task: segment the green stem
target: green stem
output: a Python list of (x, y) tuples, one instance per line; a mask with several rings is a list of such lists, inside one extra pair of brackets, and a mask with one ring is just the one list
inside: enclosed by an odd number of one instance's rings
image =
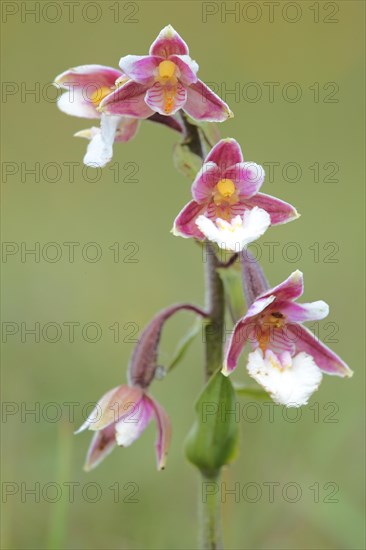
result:
[[(216, 256), (212, 247), (209, 243), (205, 243), (206, 281), (206, 308), (209, 314), (209, 321), (205, 327), (205, 373), (206, 381), (216, 372), (222, 368), (223, 354), (224, 318), (225, 308), (224, 289), (222, 281), (217, 271), (220, 263)], [(206, 497), (203, 500), (203, 491), (201, 491), (200, 534), (200, 547), (204, 550), (215, 550), (223, 548), (222, 544), (221, 527), (221, 516), (219, 496), (219, 490), (205, 492)], [(201, 471), (201, 485), (203, 488), (204, 483), (215, 483), (216, 489), (220, 479), (221, 471), (219, 470), (216, 474), (215, 478), (209, 478)]]
[(220, 491), (218, 486), (220, 481), (220, 473), (219, 472), (216, 478), (207, 478), (203, 473), (201, 479), (201, 492), (199, 496), (200, 518), (200, 525), (201, 529), (200, 536), (200, 548), (203, 550), (220, 550), (224, 547), (222, 545), (221, 528), (221, 514)]
[(224, 289), (222, 281), (216, 269), (221, 265), (210, 243), (205, 243), (205, 254), (204, 259), (206, 271), (206, 309), (209, 315), (209, 321), (205, 328), (205, 351), (206, 355), (205, 364), (205, 371), (207, 381), (214, 373), (222, 368), (223, 354), (224, 318), (225, 301), (224, 296)]
[[(214, 249), (209, 242), (205, 242), (205, 255), (203, 259), (205, 265), (206, 309), (209, 315), (209, 320), (205, 328), (205, 376), (206, 382), (216, 372), (222, 369), (223, 353), (224, 320), (225, 308), (225, 299), (223, 283), (216, 269), (222, 265), (216, 256)], [(215, 490), (205, 492), (205, 499), (201, 490), (200, 499), (200, 547), (204, 550), (218, 550), (222, 548), (221, 535), (221, 516), (219, 495), (220, 491)], [(182, 119), (185, 130), (184, 143), (188, 145), (191, 151), (198, 155), (204, 160), (205, 145), (201, 138), (202, 134), (195, 125), (191, 124), (183, 112)], [(213, 477), (201, 472), (201, 488), (206, 483), (212, 483), (211, 488), (216, 489), (220, 479), (220, 470), (218, 470)]]

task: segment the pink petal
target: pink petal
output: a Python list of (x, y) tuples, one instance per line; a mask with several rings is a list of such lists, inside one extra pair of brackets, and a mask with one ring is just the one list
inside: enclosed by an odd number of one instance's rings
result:
[(251, 162), (240, 162), (225, 171), (224, 178), (232, 180), (237, 188), (239, 197), (251, 197), (257, 192), (263, 183), (265, 174), (263, 168), (255, 163)]
[(79, 433), (87, 429), (94, 431), (102, 430), (111, 424), (116, 422), (122, 417), (130, 412), (131, 408), (131, 404), (136, 404), (141, 400), (142, 392), (140, 388), (132, 387), (125, 385), (121, 385), (109, 391), (101, 398), (92, 412), (82, 426), (78, 429), (76, 433)]
[[(269, 327), (269, 338), (267, 346), (271, 351), (278, 355), (280, 355), (284, 353), (288, 353), (292, 356), (295, 352), (295, 345), (292, 337), (287, 332), (285, 328), (275, 328)], [(257, 337), (261, 335), (260, 330), (262, 330), (258, 327)], [(254, 348), (257, 348), (259, 344), (254, 343)]]
[(220, 170), (217, 165), (212, 162), (208, 162), (203, 165), (201, 169), (198, 173), (192, 185), (191, 191), (194, 199), (199, 203), (205, 202), (209, 201), (212, 197), (212, 192), (215, 186), (221, 178), (220, 177)]
[(253, 319), (246, 316), (239, 320), (235, 326), (228, 342), (225, 350), (224, 365), (221, 372), (226, 376), (229, 376), (236, 368), (240, 356), (246, 343), (252, 334), (254, 326)]
[(203, 120), (213, 122), (221, 122), (233, 117), (233, 115), (228, 106), (224, 101), (207, 87), (201, 80), (197, 80), (197, 82), (192, 84), (188, 89), (187, 101), (186, 102), (183, 109), (188, 115), (197, 120)]
[(170, 445), (171, 437), (171, 425), (169, 417), (163, 407), (151, 397), (146, 396), (146, 399), (148, 399), (152, 407), (157, 427), (158, 435), (156, 442), (157, 464), (159, 471), (165, 468), (167, 453)]
[(89, 100), (85, 96), (81, 89), (74, 89), (64, 93), (58, 98), (57, 103), (58, 108), (63, 112), (69, 115), (83, 118), (96, 119), (101, 117), (100, 113), (96, 109), (95, 105)]
[(268, 294), (262, 295), (255, 300), (250, 306), (245, 316), (245, 318), (254, 317), (260, 313), (261, 313), (270, 305), (274, 302), (275, 298), (276, 297), (272, 295), (268, 295), (270, 291), (268, 291)]
[(317, 340), (313, 333), (300, 324), (289, 324), (286, 329), (293, 335), (297, 351), (303, 351), (313, 357), (314, 361), (321, 370), (331, 375), (335, 375), (343, 377), (350, 377), (353, 375), (353, 371), (349, 368), (347, 364), (343, 362), (341, 358), (333, 352), (323, 343)]
[(115, 426), (115, 436), (117, 445), (125, 447), (130, 446), (135, 440), (139, 438), (148, 425), (153, 415), (153, 409), (149, 399), (144, 395), (142, 399), (135, 406), (131, 412), (120, 419)]
[(235, 139), (228, 138), (220, 141), (213, 147), (205, 160), (205, 163), (209, 162), (213, 162), (219, 166), (223, 177), (228, 169), (239, 163), (243, 163), (243, 157), (242, 152), (240, 146)]
[(281, 313), (286, 316), (289, 322), (299, 322), (320, 320), (326, 317), (329, 313), (329, 306), (325, 302), (320, 300), (311, 303), (303, 304), (299, 304), (292, 302), (287, 302), (282, 306), (278, 306)]
[[(164, 115), (173, 115), (185, 104), (187, 97), (187, 92), (184, 86), (179, 82), (175, 85), (167, 85), (169, 84), (162, 85), (157, 81), (152, 87), (147, 90), (145, 98), (145, 102), (152, 110)], [(171, 103), (167, 104), (167, 98), (171, 99)]]
[(117, 129), (115, 137), (115, 142), (126, 142), (131, 140), (136, 134), (139, 128), (140, 122), (138, 119), (132, 119), (134, 118), (125, 117), (120, 123)]
[(169, 57), (169, 60), (173, 62), (178, 66), (180, 73), (179, 79), (186, 85), (190, 85), (198, 81), (197, 73), (198, 67), (197, 63), (190, 58), (190, 56), (186, 55), (179, 56), (177, 55), (173, 55)]
[(143, 331), (136, 346), (135, 347), (130, 360), (128, 368), (128, 374), (129, 384), (135, 386), (142, 388), (147, 388), (154, 378), (158, 362), (158, 348), (163, 327), (166, 321), (174, 314), (182, 310), (186, 310), (191, 311), (203, 317), (208, 315), (200, 308), (190, 304), (184, 303), (182, 304), (176, 304), (160, 311), (148, 324)]
[(100, 104), (99, 108), (103, 112), (110, 114), (116, 114), (138, 118), (148, 118), (154, 113), (145, 102), (145, 95), (148, 87), (130, 80), (118, 88), (104, 99)]
[(238, 321), (234, 328), (226, 347), (225, 352), (224, 366), (222, 372), (226, 377), (236, 368), (239, 357), (248, 339), (255, 345), (256, 343), (256, 337), (259, 326), (254, 318), (273, 302), (274, 298), (272, 295), (266, 298), (260, 298), (254, 301), (243, 318)]
[(279, 302), (293, 300), (299, 297), (303, 294), (304, 287), (303, 282), (303, 274), (299, 270), (295, 270), (286, 280), (275, 287), (266, 291), (266, 292), (261, 295), (261, 298), (269, 296), (274, 296)]
[(82, 65), (70, 69), (62, 73), (56, 77), (55, 82), (58, 85), (64, 88), (76, 88), (78, 87), (86, 89), (88, 85), (95, 86), (95, 90), (102, 87), (112, 87), (117, 79), (122, 76), (122, 72), (111, 67), (100, 65)]
[(121, 58), (119, 65), (124, 73), (135, 82), (146, 85), (153, 85), (155, 74), (156, 69), (163, 60), (163, 58), (154, 56), (146, 56), (128, 55)]
[(161, 31), (156, 39), (151, 46), (149, 51), (150, 55), (154, 55), (159, 56), (166, 58), (172, 55), (184, 55), (189, 54), (189, 50), (187, 45), (180, 36), (174, 29), (170, 24)]
[(181, 211), (175, 219), (172, 231), (175, 236), (180, 236), (186, 238), (194, 237), (199, 240), (203, 240), (206, 238), (204, 236), (198, 228), (195, 222), (199, 215), (204, 213), (206, 209), (206, 204), (200, 204), (193, 200), (188, 203)]
[(286, 223), (293, 220), (297, 219), (299, 215), (294, 207), (288, 203), (277, 198), (262, 193), (258, 193), (249, 199), (245, 202), (250, 208), (257, 206), (267, 211), (271, 218), (271, 224), (273, 225)]
[[(245, 212), (249, 212), (254, 209), (246, 209), (246, 205), (240, 202), (237, 202), (229, 207), (230, 216), (230, 220), (237, 216), (244, 217)], [(217, 219), (218, 215), (217, 211), (217, 207), (213, 200), (208, 205), (206, 214), (208, 218), (214, 221)]]
[(84, 467), (84, 471), (89, 471), (97, 466), (105, 457), (111, 453), (116, 444), (115, 435), (115, 428), (114, 424), (94, 434), (87, 455), (86, 461)]

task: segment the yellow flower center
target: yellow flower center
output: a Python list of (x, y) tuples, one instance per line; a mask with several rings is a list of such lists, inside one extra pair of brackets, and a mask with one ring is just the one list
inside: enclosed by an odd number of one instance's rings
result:
[(268, 323), (275, 328), (281, 328), (284, 326), (285, 322), (285, 318), (283, 314), (279, 312), (273, 312), (268, 316), (267, 320), (267, 324)]
[(217, 184), (217, 189), (220, 194), (224, 197), (226, 198), (230, 198), (235, 192), (236, 188), (234, 183), (229, 179), (221, 179)]
[(160, 63), (158, 68), (159, 78), (164, 80), (168, 80), (172, 79), (175, 75), (176, 70), (176, 66), (175, 63), (169, 60), (165, 60)]
[(221, 179), (216, 185), (213, 195), (214, 204), (218, 207), (217, 216), (226, 219), (230, 217), (229, 207), (237, 203), (238, 201), (238, 197), (236, 193), (236, 189), (235, 185), (233, 181), (229, 179)]
[(111, 88), (105, 86), (98, 88), (96, 91), (91, 94), (90, 101), (97, 107), (104, 98), (112, 92)]
[(159, 64), (155, 81), (158, 81), (163, 88), (164, 106), (164, 112), (168, 115), (171, 113), (174, 107), (174, 102), (177, 92), (177, 82), (178, 84), (177, 72), (179, 73), (178, 69), (175, 63), (169, 60), (164, 60)]
[(273, 334), (274, 330), (278, 329), (282, 329), (286, 323), (286, 318), (282, 313), (274, 311), (268, 314), (264, 313), (261, 315), (260, 322), (260, 330), (258, 333), (258, 338), (259, 346), (264, 353), (268, 346), (273, 340)]

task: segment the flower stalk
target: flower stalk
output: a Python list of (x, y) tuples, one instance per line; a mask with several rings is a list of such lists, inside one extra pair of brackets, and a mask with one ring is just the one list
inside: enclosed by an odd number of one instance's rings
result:
[(224, 289), (222, 281), (216, 269), (221, 265), (217, 257), (211, 244), (207, 242), (205, 245), (205, 261), (206, 309), (209, 316), (209, 320), (205, 327), (205, 373), (207, 381), (215, 372), (221, 369), (223, 358), (224, 315), (225, 309), (225, 304)]
[[(128, 447), (142, 434), (151, 420), (155, 420), (157, 432), (156, 449), (158, 470), (164, 469), (171, 436), (169, 415), (150, 393), (150, 385), (177, 364), (196, 332), (194, 324), (168, 368), (158, 364), (160, 337), (166, 321), (181, 310), (187, 310), (204, 319), (205, 364), (204, 371), (205, 385), (195, 405), (196, 419), (186, 439), (185, 449), (187, 458), (201, 472), (200, 515), (200, 549), (217, 550), (222, 548), (219, 482), (222, 468), (236, 458), (238, 446), (238, 424), (229, 416), (218, 411), (234, 411), (237, 393), (228, 377), (237, 365), (246, 343), (250, 341), (253, 351), (247, 356), (247, 371), (276, 403), (291, 407), (305, 406), (313, 392), (317, 390), (324, 373), (349, 378), (353, 373), (347, 365), (301, 323), (325, 318), (330, 308), (321, 300), (305, 304), (295, 302), (303, 294), (303, 274), (297, 270), (276, 287), (270, 287), (260, 265), (247, 250), (248, 245), (262, 236), (269, 227), (294, 221), (300, 216), (291, 204), (260, 191), (265, 178), (264, 167), (246, 160), (239, 144), (232, 136), (221, 140), (214, 122), (223, 122), (234, 116), (228, 105), (197, 77), (198, 65), (190, 56), (188, 46), (171, 25), (166, 25), (151, 45), (148, 55), (126, 55), (120, 59), (119, 69), (102, 65), (82, 65), (63, 72), (55, 79), (55, 85), (66, 92), (57, 100), (60, 110), (72, 116), (100, 120), (100, 125), (74, 134), (90, 140), (84, 160), (86, 166), (103, 167), (112, 159), (114, 142), (127, 142), (134, 137), (143, 119), (167, 126), (184, 137), (174, 148), (174, 161), (177, 168), (192, 180), (191, 199), (176, 216), (171, 233), (176, 236), (193, 239), (201, 244), (205, 269), (205, 310), (189, 303), (177, 304), (160, 311), (144, 329), (129, 362), (127, 384), (120, 385), (105, 393), (76, 434), (87, 429), (94, 432), (85, 467), (89, 471), (102, 461), (115, 446)], [(235, 326), (224, 350), (225, 299)], [(216, 252), (221, 249), (233, 253), (227, 262), (220, 260)], [(232, 264), (241, 263), (242, 276)]]
[[(199, 501), (200, 539), (199, 541), (201, 550), (220, 550), (223, 548), (221, 531), (221, 514), (220, 491), (216, 490), (210, 491), (203, 491), (204, 486), (208, 484), (212, 487), (213, 483), (217, 488), (220, 478), (220, 472), (213, 480), (212, 477), (208, 478), (203, 474), (201, 479), (202, 487), (199, 496)], [(203, 493), (205, 493), (205, 497), (203, 500)]]
[[(217, 270), (221, 264), (215, 253), (214, 248), (209, 242), (205, 242), (204, 247), (205, 275), (205, 308), (208, 314), (208, 321), (205, 326), (205, 378), (207, 382), (213, 374), (221, 369), (223, 358), (223, 347), (225, 304), (224, 286)], [(201, 550), (218, 550), (222, 548), (221, 517), (220, 501), (217, 490), (208, 494), (204, 501), (201, 489), (199, 497), (199, 542)], [(204, 161), (204, 146), (201, 142), (197, 127), (191, 126), (183, 116), (187, 133), (187, 143), (195, 154), (199, 154)], [(219, 483), (221, 475), (221, 469), (211, 476), (201, 471), (201, 487), (209, 481)]]

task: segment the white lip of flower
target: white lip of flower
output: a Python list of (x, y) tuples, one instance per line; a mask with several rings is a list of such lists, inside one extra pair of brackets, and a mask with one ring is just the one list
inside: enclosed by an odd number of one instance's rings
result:
[(140, 435), (150, 421), (151, 417), (148, 412), (143, 410), (143, 406), (137, 405), (131, 413), (117, 422), (115, 426), (115, 434), (117, 445), (125, 447), (130, 446)]
[(220, 248), (235, 252), (239, 252), (245, 248), (245, 246), (259, 238), (268, 228), (270, 224), (270, 216), (266, 211), (255, 206), (253, 209), (245, 211), (243, 217), (237, 215), (229, 222), (220, 218), (216, 218), (215, 222), (203, 215), (199, 215), (195, 223), (208, 240), (216, 243)]
[(76, 133), (75, 137), (84, 137), (90, 140), (87, 150), (83, 160), (85, 165), (96, 168), (102, 168), (112, 159), (113, 153), (113, 146), (118, 126), (123, 117), (119, 116), (102, 114), (100, 128), (94, 127), (88, 130), (84, 130)]
[(275, 403), (284, 405), (287, 407), (299, 407), (307, 404), (310, 397), (318, 388), (322, 379), (322, 373), (310, 355), (301, 352), (292, 358), (289, 353), (283, 354), (282, 363), (279, 359), (272, 351), (267, 350), (264, 356), (261, 349), (258, 349), (249, 354), (247, 368), (249, 375), (257, 381), (271, 396)]

